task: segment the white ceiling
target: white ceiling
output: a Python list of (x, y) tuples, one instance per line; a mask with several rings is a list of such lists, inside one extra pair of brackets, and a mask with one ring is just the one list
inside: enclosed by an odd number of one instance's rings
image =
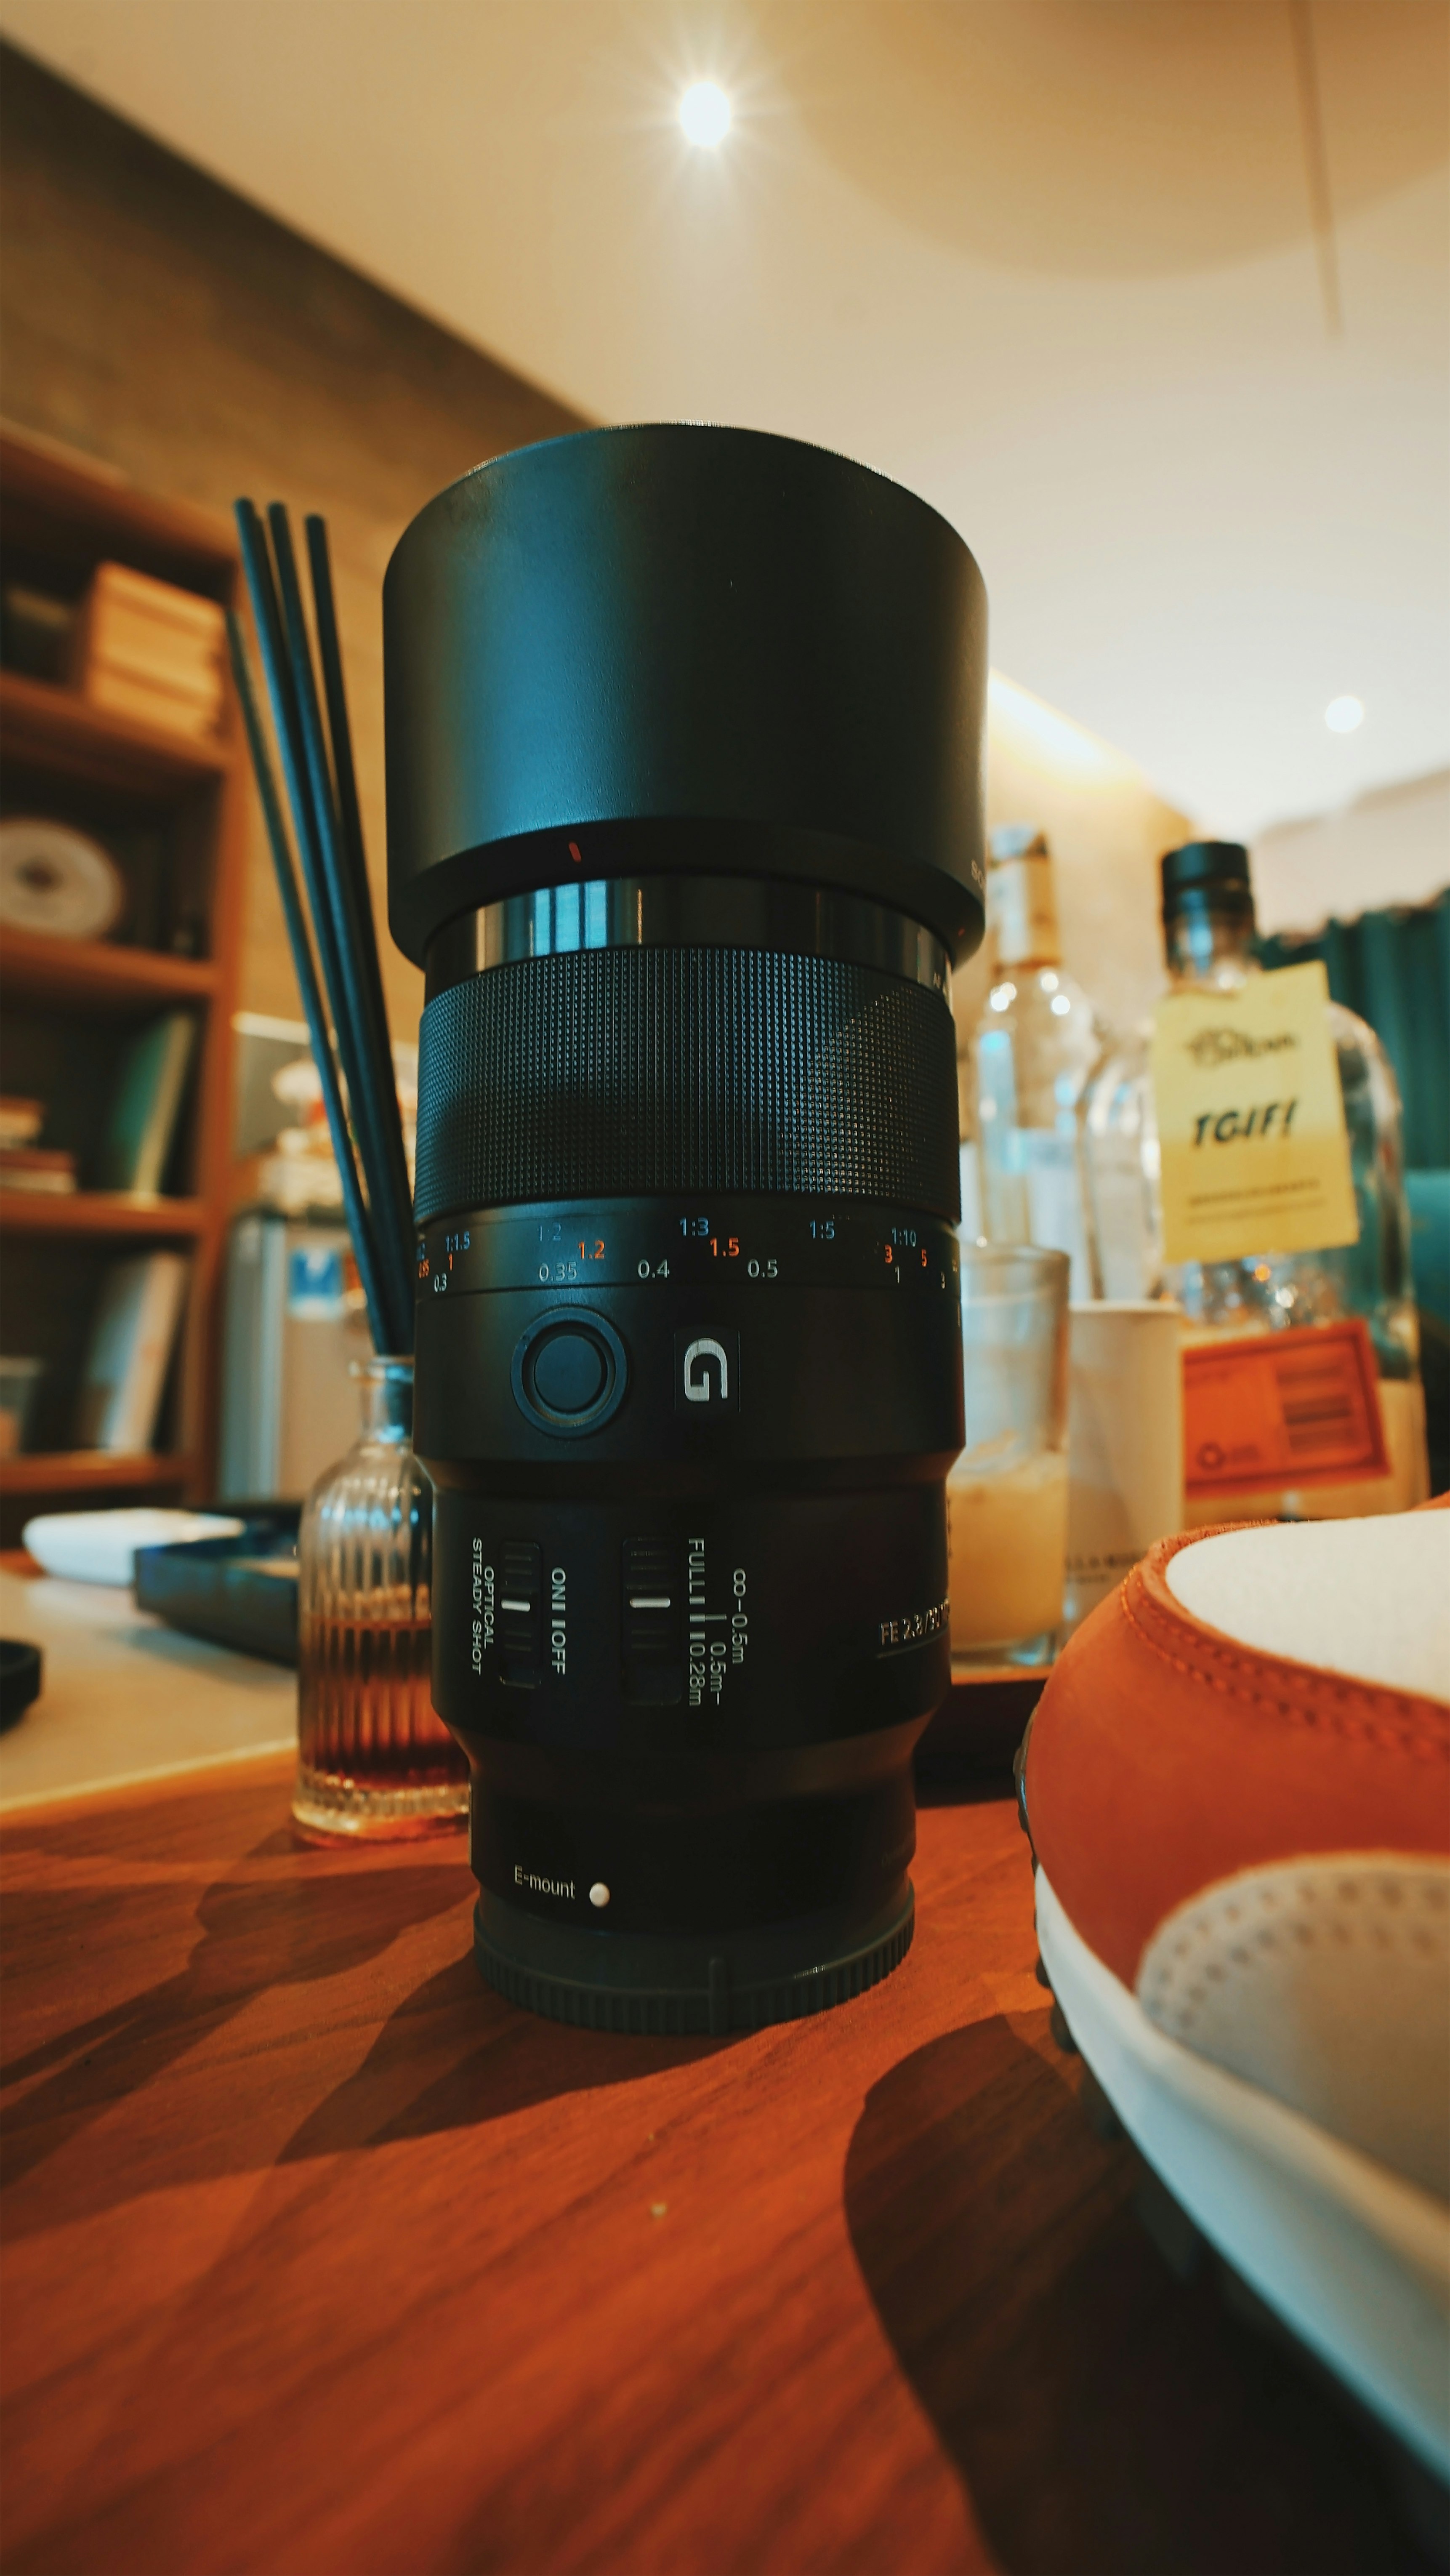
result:
[[(983, 564), (997, 666), (1132, 755), (1167, 796), (1211, 827), (1244, 832), (1440, 766), (1450, 758), (1450, 637), (1447, 633), (1447, 10), (1444, 0), (246, 0), (0, 0), (4, 33), (220, 178), (518, 370), (601, 420), (707, 416), (811, 438), (869, 461), (922, 493), (957, 524)], [(737, 123), (718, 154), (690, 151), (673, 116), (682, 86), (708, 74), (729, 90)], [(1368, 710), (1358, 734), (1330, 735), (1322, 708), (1347, 691)]]

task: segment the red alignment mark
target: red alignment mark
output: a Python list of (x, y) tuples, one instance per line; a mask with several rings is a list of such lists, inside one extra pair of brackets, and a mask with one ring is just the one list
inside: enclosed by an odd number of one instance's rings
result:
[(567, 845), (572, 859), (576, 864), (582, 864), (582, 856), (577, 843), (571, 840)]

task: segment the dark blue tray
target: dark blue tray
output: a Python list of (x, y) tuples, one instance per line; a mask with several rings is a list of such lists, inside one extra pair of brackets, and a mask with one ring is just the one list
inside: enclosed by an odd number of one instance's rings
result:
[(236, 1535), (140, 1549), (136, 1552), (134, 1585), (137, 1604), (183, 1632), (274, 1662), (296, 1667), (298, 1651), (297, 1537), (301, 1505), (283, 1504), (227, 1507), (246, 1524)]

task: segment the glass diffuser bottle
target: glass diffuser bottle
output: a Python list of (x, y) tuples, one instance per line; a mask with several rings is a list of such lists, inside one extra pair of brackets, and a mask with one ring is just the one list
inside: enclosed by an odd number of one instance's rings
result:
[(468, 1818), (467, 1759), (433, 1710), (430, 1690), (432, 1490), (412, 1447), (413, 1359), (380, 1356), (352, 1365), (362, 1391), (362, 1431), (354, 1447), (319, 1479), (305, 1505), (299, 1539), (299, 1765), (292, 1812), (297, 1825), (309, 1835), (395, 1841), (454, 1829)]

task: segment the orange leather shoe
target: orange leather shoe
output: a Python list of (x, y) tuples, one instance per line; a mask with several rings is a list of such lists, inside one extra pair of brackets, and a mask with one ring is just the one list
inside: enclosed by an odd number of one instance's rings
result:
[(1070, 1640), (1038, 1704), (1022, 1762), (1023, 1808), (1037, 1866), (1037, 1923), (1044, 1969), (1077, 2044), (1133, 2140), (1209, 2240), (1322, 2359), (1443, 2478), (1450, 2472), (1450, 1511), (1430, 1510), (1364, 1521), (1239, 1527), (1162, 1542)]

